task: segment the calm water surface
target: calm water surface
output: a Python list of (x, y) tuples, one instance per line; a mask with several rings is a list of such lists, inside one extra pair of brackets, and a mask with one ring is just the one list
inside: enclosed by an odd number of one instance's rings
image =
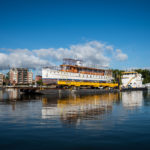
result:
[(0, 150), (10, 149), (17, 150), (42, 150), (59, 149), (59, 150), (84, 149), (150, 149), (150, 93), (139, 91), (133, 92), (113, 93), (97, 95), (85, 95), (87, 96), (73, 94), (68, 97), (63, 97), (60, 95), (56, 97), (46, 96), (21, 95), (15, 90), (4, 91), (0, 90)]

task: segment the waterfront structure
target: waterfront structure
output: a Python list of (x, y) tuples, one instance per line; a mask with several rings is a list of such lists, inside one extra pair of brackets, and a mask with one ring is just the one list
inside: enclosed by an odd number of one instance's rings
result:
[(69, 59), (65, 58), (67, 59), (63, 59), (63, 64), (58, 67), (46, 67), (42, 69), (42, 79), (44, 84), (55, 84), (60, 83), (63, 81), (71, 81), (78, 82), (98, 83), (110, 83), (113, 79), (112, 75), (112, 71), (108, 69), (100, 69), (95, 67), (91, 67), (83, 65), (81, 60)]
[(11, 70), (10, 68), (9, 75), (9, 79), (11, 84), (32, 84), (33, 78), (33, 73), (26, 68), (12, 68)]
[(129, 88), (127, 87), (136, 88), (142, 88), (143, 87), (142, 82), (143, 80), (142, 75), (136, 72), (126, 72), (122, 73), (121, 81), (122, 83), (122, 88)]
[(3, 85), (4, 77), (4, 76), (1, 72), (0, 74), (0, 86)]

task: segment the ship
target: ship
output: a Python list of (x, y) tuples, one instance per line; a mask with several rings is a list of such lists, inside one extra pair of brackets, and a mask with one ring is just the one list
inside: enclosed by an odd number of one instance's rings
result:
[(124, 72), (123, 71), (121, 80), (122, 82), (122, 88), (143, 88), (144, 87), (142, 83), (143, 79), (141, 74), (134, 71), (127, 71), (129, 72)]
[(42, 68), (42, 80), (45, 85), (56, 84), (61, 81), (73, 81), (77, 82), (99, 83), (111, 83), (113, 79), (112, 72), (112, 70), (89, 66), (84, 64), (83, 66), (83, 60), (75, 59), (65, 58), (64, 57), (63, 62), (59, 67), (53, 66), (46, 67)]

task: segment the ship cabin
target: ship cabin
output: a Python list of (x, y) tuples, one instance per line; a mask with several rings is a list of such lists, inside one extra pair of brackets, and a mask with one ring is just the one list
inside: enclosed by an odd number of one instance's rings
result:
[(122, 78), (123, 78), (136, 77), (138, 73), (133, 71), (131, 72), (123, 72), (122, 74)]
[(64, 59), (64, 62), (61, 66), (60, 64), (61, 70), (61, 71), (66, 72), (79, 73), (83, 74), (98, 75), (105, 76), (103, 75), (112, 76), (112, 71), (110, 70), (101, 69), (89, 67), (84, 66), (80, 65), (82, 64), (81, 60), (68, 59)]

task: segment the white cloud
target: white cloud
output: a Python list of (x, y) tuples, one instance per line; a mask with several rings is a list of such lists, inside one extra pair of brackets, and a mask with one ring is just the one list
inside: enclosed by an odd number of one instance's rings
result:
[(115, 58), (119, 61), (124, 61), (128, 59), (128, 58), (127, 54), (123, 53), (120, 49), (116, 49)]
[(106, 47), (107, 50), (113, 51), (113, 46), (109, 45), (107, 46)]
[(81, 59), (85, 61), (89, 64), (96, 64), (94, 63), (104, 66), (108, 66), (110, 62), (110, 58), (106, 56), (104, 54), (106, 50), (111, 48), (106, 47), (106, 45), (97, 41), (93, 41), (83, 44), (72, 45), (68, 48), (48, 49), (43, 49), (33, 50), (37, 55), (37, 56), (45, 59), (48, 58), (52, 61), (59, 61), (63, 59), (64, 57), (75, 58)]
[(109, 66), (113, 58), (113, 53), (115, 56), (114, 58), (120, 61), (126, 60), (129, 57), (124, 53), (119, 49), (118, 48), (115, 52), (113, 46), (103, 43), (96, 41), (91, 41), (83, 44), (72, 45), (68, 48), (62, 48), (54, 49), (56, 48), (40, 49), (29, 50), (27, 49), (14, 49), (16, 50), (11, 49), (5, 50), (7, 52), (0, 52), (0, 68), (3, 69), (7, 69), (10, 67), (21, 67), (34, 68), (38, 68), (41, 66), (47, 66), (51, 64), (61, 63), (63, 58), (76, 58), (81, 59), (87, 63), (88, 64), (97, 64), (100, 66)]
[(8, 54), (0, 53), (0, 69), (9, 69), (11, 67), (21, 67), (34, 68), (38, 68), (39, 65), (43, 65), (43, 66), (48, 64), (50, 63), (46, 60), (41, 59), (33, 54), (33, 52), (32, 51), (21, 49), (23, 50), (16, 50), (12, 51), (9, 53)]

